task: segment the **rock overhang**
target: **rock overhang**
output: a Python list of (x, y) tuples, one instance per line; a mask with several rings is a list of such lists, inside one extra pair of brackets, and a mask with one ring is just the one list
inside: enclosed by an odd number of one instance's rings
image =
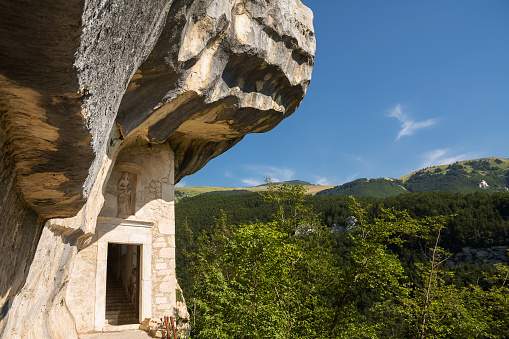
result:
[(174, 147), (176, 163), (176, 181), (199, 170), (212, 158), (227, 150), (249, 133), (259, 133), (268, 131), (294, 112), (303, 98), (310, 81), (314, 59), (315, 45), (311, 11), (298, 1), (278, 2), (271, 8), (266, 2), (204, 1), (186, 6), (185, 1), (172, 7), (168, 15), (168, 21), (152, 52), (133, 77), (120, 105), (117, 121), (124, 137), (135, 135), (156, 143), (168, 141)]
[(312, 22), (312, 12), (298, 1), (167, 1), (148, 4), (142, 1), (134, 1), (121, 5), (115, 2), (85, 1), (57, 1), (41, 5), (37, 2), (3, 3), (0, 66), (2, 122), (2, 131), (5, 135), (5, 156), (14, 156), (19, 185), (28, 204), (40, 214), (49, 217), (67, 217), (77, 212), (87, 198), (112, 139), (111, 131), (118, 127), (123, 138), (136, 137), (155, 143), (168, 142), (176, 148), (176, 181), (202, 168), (212, 158), (222, 153), (241, 140), (245, 134), (268, 131), (294, 112), (303, 98), (310, 81), (314, 59), (315, 43)]

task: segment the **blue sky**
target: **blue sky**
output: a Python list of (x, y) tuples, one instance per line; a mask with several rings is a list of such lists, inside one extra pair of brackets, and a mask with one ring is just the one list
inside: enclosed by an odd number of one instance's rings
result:
[(317, 48), (312, 80), (305, 98), (297, 111), (268, 133), (247, 135), (239, 144), (210, 162), (200, 171), (183, 179), (180, 186), (214, 186), (237, 187), (258, 185), (267, 175), (276, 180), (300, 179), (317, 184), (341, 184), (358, 178), (399, 177), (421, 168), (462, 160), (487, 157), (509, 158), (509, 1), (505, 0), (400, 0), (375, 1), (359, 0), (303, 0), (313, 11)]

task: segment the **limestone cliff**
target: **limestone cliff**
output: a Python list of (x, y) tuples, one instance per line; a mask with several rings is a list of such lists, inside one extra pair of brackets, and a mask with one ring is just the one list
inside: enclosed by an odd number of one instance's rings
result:
[(16, 1), (0, 0), (0, 338), (72, 338), (77, 336), (64, 297), (69, 274), (76, 253), (84, 241), (93, 234), (97, 216), (102, 205), (104, 185), (120, 151), (132, 145), (168, 144), (175, 156), (175, 182), (199, 170), (210, 160), (234, 146), (245, 134), (268, 131), (295, 111), (303, 98), (311, 78), (315, 48), (311, 11), (297, 0), (248, 1), (232, 0), (131, 1), (95, 0)]

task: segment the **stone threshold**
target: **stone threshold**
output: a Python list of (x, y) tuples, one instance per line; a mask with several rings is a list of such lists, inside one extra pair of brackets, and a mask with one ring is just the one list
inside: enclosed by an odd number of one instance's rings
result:
[(110, 325), (108, 324), (103, 327), (103, 332), (115, 332), (131, 330), (135, 330), (140, 329), (140, 324), (136, 324), (116, 325)]

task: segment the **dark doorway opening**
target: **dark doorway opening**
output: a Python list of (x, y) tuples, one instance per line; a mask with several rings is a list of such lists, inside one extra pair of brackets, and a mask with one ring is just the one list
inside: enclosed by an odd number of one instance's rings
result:
[(133, 245), (108, 243), (107, 266), (106, 305), (105, 320), (106, 324), (115, 325), (122, 325), (139, 323), (140, 280), (140, 245)]

